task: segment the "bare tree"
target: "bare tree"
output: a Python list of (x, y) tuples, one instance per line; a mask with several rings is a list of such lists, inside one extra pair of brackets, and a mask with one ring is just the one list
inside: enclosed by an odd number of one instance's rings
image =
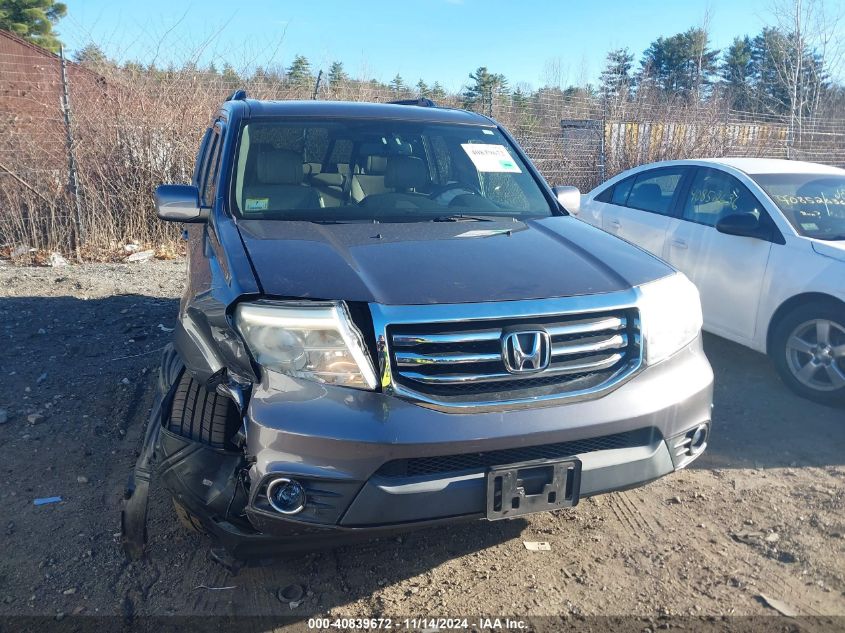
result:
[(693, 92), (695, 102), (701, 101), (701, 92), (702, 78), (704, 75), (704, 69), (708, 43), (710, 32), (710, 26), (712, 14), (712, 8), (709, 2), (705, 9), (700, 28), (701, 35), (695, 42), (696, 52), (696, 78)]
[(779, 82), (785, 88), (789, 121), (790, 146), (803, 138), (805, 118), (814, 116), (819, 110), (825, 89), (826, 77), (840, 65), (842, 53), (841, 43), (836, 36), (842, 16), (842, 8), (838, 13), (830, 11), (823, 0), (776, 0), (772, 7), (776, 28), (768, 39), (767, 45), (771, 51), (771, 60)]

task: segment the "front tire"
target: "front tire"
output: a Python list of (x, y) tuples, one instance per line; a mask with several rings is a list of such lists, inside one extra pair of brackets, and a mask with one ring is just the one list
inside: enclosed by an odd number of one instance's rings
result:
[[(167, 429), (173, 433), (216, 449), (236, 450), (231, 440), (241, 426), (237, 409), (229, 398), (208, 390), (185, 370), (181, 376), (175, 390)], [(179, 501), (174, 497), (173, 502), (176, 515), (180, 522), (188, 531), (200, 534), (208, 533), (201, 520)]]
[(781, 378), (787, 386), (800, 395), (823, 404), (834, 405), (845, 405), (845, 306), (832, 301), (815, 301), (794, 309), (785, 315), (777, 324), (773, 332), (772, 346), (769, 352)]
[(168, 428), (173, 433), (208, 445), (212, 447), (234, 449), (231, 440), (241, 426), (237, 410), (231, 400), (215, 392), (209, 391), (186, 371), (182, 374), (174, 394)]

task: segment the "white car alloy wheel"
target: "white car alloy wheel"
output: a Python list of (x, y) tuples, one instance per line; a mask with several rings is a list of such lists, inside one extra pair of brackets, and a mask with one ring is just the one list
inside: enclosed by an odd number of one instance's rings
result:
[(779, 318), (772, 331), (769, 346), (769, 354), (784, 383), (800, 395), (824, 404), (836, 406), (845, 405), (845, 306), (833, 299), (821, 299), (807, 302), (789, 311)]
[(786, 342), (786, 355), (789, 369), (797, 381), (811, 389), (821, 391), (835, 391), (845, 387), (845, 327), (831, 320), (821, 318), (803, 322), (793, 329)]

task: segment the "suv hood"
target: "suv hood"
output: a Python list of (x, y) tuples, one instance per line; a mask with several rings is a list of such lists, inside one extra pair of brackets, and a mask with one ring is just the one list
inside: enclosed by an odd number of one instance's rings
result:
[(563, 216), (517, 222), (452, 222), (319, 224), (297, 221), (239, 220), (238, 225), (264, 294), (281, 297), (372, 302), (388, 305), (483, 302), (548, 298), (620, 291), (671, 274), (671, 267), (634, 246), (571, 217)]

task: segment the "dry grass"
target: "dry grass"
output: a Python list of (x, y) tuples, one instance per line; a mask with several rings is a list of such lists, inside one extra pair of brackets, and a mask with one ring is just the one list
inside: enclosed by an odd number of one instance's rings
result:
[[(113, 72), (104, 90), (101, 86), (71, 87), (74, 145), (81, 191), (79, 225), (76, 220), (76, 201), (67, 188), (67, 162), (60, 111), (53, 117), (22, 123), (0, 113), (0, 243), (8, 253), (23, 245), (37, 250), (22, 256), (38, 263), (52, 250), (89, 260), (112, 260), (126, 257), (125, 244), (133, 243), (156, 250), (157, 256), (170, 257), (182, 252), (178, 227), (156, 220), (152, 194), (158, 183), (190, 181), (200, 136), (220, 103), (233, 89), (244, 86), (251, 97), (274, 99), (310, 98), (313, 86), (293, 86), (285, 82), (249, 81), (245, 86), (228, 84), (219, 77), (196, 72), (138, 73)], [(601, 134), (606, 144), (605, 177), (644, 162), (673, 158), (728, 155), (785, 156), (786, 129), (782, 121), (755, 122), (729, 110), (718, 98), (695, 108), (682, 103), (665, 103), (648, 95), (604, 106), (594, 98), (565, 96), (559, 91), (544, 91), (520, 105), (506, 95), (495, 98), (491, 113), (514, 133), (551, 184), (573, 184), (587, 190), (599, 183)], [(367, 101), (383, 101), (415, 95), (399, 94), (368, 82), (349, 82), (339, 86), (322, 86), (319, 98)], [(560, 121), (593, 121), (594, 129), (563, 128)], [(446, 105), (460, 106), (460, 98), (454, 94), (441, 101)], [(841, 156), (845, 143), (841, 135), (834, 140)]]

